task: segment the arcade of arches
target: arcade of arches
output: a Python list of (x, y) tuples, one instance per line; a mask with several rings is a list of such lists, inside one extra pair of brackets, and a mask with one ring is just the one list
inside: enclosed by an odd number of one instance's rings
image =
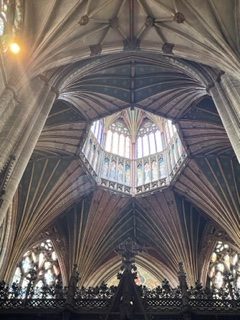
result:
[[(178, 283), (178, 264), (182, 262), (189, 286), (198, 281), (208, 286), (220, 287), (225, 285), (224, 271), (233, 273), (235, 287), (240, 288), (240, 165), (240, 4), (239, 0), (97, 0), (1, 0), (0, 27), (1, 46), (0, 75), (0, 251), (0, 278), (7, 282), (18, 281), (25, 284), (30, 267), (37, 269), (36, 285), (41, 286), (61, 279), (64, 285), (68, 284), (73, 265), (76, 264), (80, 275), (79, 285), (92, 286), (113, 280), (119, 269), (122, 259), (114, 250), (127, 239), (132, 238), (142, 244), (145, 249), (135, 258), (143, 282), (159, 283), (166, 278), (173, 287)], [(19, 54), (10, 53), (9, 46), (12, 40), (20, 41), (21, 49)]]

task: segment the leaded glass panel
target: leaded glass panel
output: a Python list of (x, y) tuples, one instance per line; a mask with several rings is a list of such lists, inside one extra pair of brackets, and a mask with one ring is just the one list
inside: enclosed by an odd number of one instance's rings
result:
[(30, 277), (31, 270), (35, 270), (36, 277), (34, 281), (34, 285), (39, 287), (43, 285), (52, 285), (61, 279), (61, 272), (57, 256), (52, 243), (51, 240), (45, 240), (31, 249), (26, 252), (17, 266), (14, 274), (13, 281), (24, 287), (28, 284)]

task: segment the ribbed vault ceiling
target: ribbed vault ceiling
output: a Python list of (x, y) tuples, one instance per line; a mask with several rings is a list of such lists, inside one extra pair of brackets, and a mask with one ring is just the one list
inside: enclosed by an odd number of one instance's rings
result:
[[(193, 284), (199, 278), (204, 279), (206, 272), (201, 270), (215, 242), (209, 239), (209, 232), (215, 239), (226, 232), (226, 239), (234, 244), (240, 241), (239, 212), (240, 169), (217, 111), (207, 89), (210, 82), (209, 75), (223, 70), (239, 78), (239, 64), (236, 51), (240, 49), (238, 36), (239, 20), (239, 1), (200, 1), (128, 0), (70, 1), (28, 0), (26, 4), (26, 11), (32, 12), (31, 17), (27, 14), (25, 31), (31, 48), (28, 63), (29, 77), (42, 73), (60, 93), (52, 108), (33, 154), (22, 179), (13, 207), (17, 224), (14, 236), (15, 248), (9, 266), (9, 271), (29, 246), (48, 234), (46, 230), (53, 230), (62, 241), (55, 243), (61, 261), (65, 260), (65, 276), (69, 276), (73, 263), (78, 263), (82, 284), (95, 284), (116, 274), (120, 259), (114, 251), (117, 245), (129, 237), (137, 237), (145, 246), (145, 250), (138, 259), (138, 263), (146, 268), (161, 280), (166, 277), (176, 286), (177, 280), (178, 262), (183, 261), (189, 283)], [(78, 157), (92, 121), (125, 109), (130, 106), (141, 108), (149, 112), (172, 119), (176, 125), (188, 154), (186, 165), (170, 187), (147, 197), (134, 199), (111, 193), (98, 187), (86, 171)], [(202, 66), (202, 62), (211, 67)]]
[[(48, 227), (60, 229), (64, 240), (68, 264), (65, 268), (70, 272), (73, 262), (78, 264), (83, 284), (93, 284), (100, 279), (105, 280), (116, 274), (119, 266), (119, 259), (113, 251), (125, 238), (136, 237), (147, 247), (141, 255), (140, 264), (162, 279), (168, 276), (173, 284), (177, 283), (178, 262), (183, 261), (191, 284), (198, 278), (205, 276), (201, 274), (202, 252), (206, 253), (206, 240), (209, 235), (209, 230), (219, 229), (228, 233), (228, 242), (239, 243), (239, 210), (240, 169), (212, 100), (208, 97), (189, 106), (180, 118), (174, 119), (189, 155), (185, 167), (171, 187), (147, 197), (134, 199), (114, 194), (97, 187), (93, 179), (84, 172), (84, 168), (77, 156), (85, 133), (83, 127), (87, 128), (87, 123), (76, 108), (62, 101), (56, 102), (50, 114), (31, 160), (22, 180), (18, 203), (19, 220), (17, 241), (19, 250), (24, 249), (29, 241), (29, 236), (43, 233)], [(212, 248), (213, 242), (208, 246)], [(160, 269), (158, 275), (156, 270)]]
[(235, 0), (229, 2), (221, 1), (196, 0), (192, 1), (140, 0), (67, 0), (63, 1), (51, 0), (26, 1), (25, 31), (28, 41), (29, 56), (28, 63), (30, 67), (28, 72), (33, 75), (66, 64), (76, 62), (84, 58), (98, 54), (106, 54), (120, 52), (124, 50), (139, 50), (148, 52), (165, 53), (173, 53), (177, 56), (198, 62), (204, 61), (206, 64), (228, 72), (238, 77), (239, 61), (237, 54), (240, 48), (239, 35), (239, 2)]

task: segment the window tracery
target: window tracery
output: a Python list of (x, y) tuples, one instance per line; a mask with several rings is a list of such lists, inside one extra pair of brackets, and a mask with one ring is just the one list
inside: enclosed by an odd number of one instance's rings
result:
[(209, 266), (208, 276), (210, 281), (210, 286), (217, 289), (223, 288), (227, 288), (229, 285), (229, 280), (233, 288), (240, 289), (240, 253), (231, 248), (228, 244), (221, 242), (223, 241), (218, 241), (212, 254)]
[(124, 122), (120, 119), (119, 119), (110, 125), (107, 131), (106, 135), (106, 139), (105, 150), (114, 154), (121, 156), (121, 157), (130, 158), (130, 144), (131, 140), (130, 137), (130, 133)]
[(139, 158), (162, 151), (163, 149), (162, 135), (159, 129), (155, 123), (148, 119), (145, 119), (142, 125), (139, 129), (137, 135), (137, 152), (136, 157)]
[(31, 277), (31, 271), (34, 270), (36, 275), (33, 285), (39, 288), (45, 285), (51, 286), (61, 280), (61, 273), (59, 264), (58, 259), (51, 240), (46, 240), (35, 246), (24, 254), (21, 261), (18, 263), (13, 279), (13, 283), (17, 283), (20, 287), (26, 287)]

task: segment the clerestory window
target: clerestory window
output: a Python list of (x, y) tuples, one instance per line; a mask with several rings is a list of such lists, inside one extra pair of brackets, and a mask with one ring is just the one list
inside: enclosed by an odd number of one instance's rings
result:
[(125, 123), (120, 119), (118, 119), (118, 120), (111, 124), (108, 129), (106, 135), (105, 151), (127, 158), (130, 158), (131, 150), (130, 151), (131, 142), (130, 137), (130, 133)]
[(145, 119), (137, 134), (137, 143), (136, 158), (140, 158), (159, 152), (163, 150), (163, 133), (160, 132), (160, 130), (155, 123), (148, 119)]

